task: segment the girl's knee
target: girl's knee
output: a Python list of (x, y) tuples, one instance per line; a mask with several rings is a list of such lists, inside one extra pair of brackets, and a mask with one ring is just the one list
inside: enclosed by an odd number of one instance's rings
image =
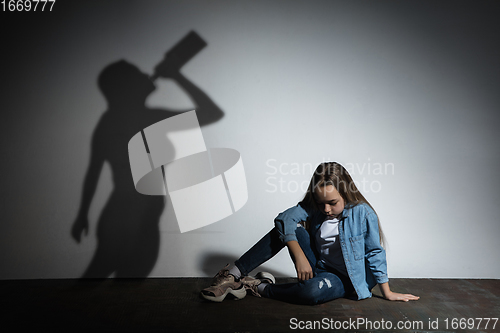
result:
[(316, 277), (306, 281), (304, 281), (301, 289), (299, 293), (298, 298), (302, 304), (314, 305), (324, 303), (343, 296), (343, 291), (336, 286), (334, 281), (332, 281), (327, 277)]
[(302, 236), (307, 237), (308, 240), (309, 238), (309, 234), (307, 230), (302, 226), (297, 226), (295, 233), (296, 233), (296, 236)]

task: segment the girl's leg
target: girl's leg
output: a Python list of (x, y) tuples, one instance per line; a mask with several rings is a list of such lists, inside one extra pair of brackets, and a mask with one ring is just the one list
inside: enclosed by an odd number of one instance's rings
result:
[(326, 271), (321, 271), (313, 278), (308, 280), (295, 283), (269, 285), (264, 291), (263, 296), (291, 303), (313, 305), (327, 302), (345, 296), (346, 292), (350, 292), (352, 285), (344, 279), (342, 279), (336, 274)]
[[(246, 288), (240, 279), (240, 275), (246, 276), (254, 269), (278, 253), (284, 246), (279, 237), (278, 231), (274, 228), (267, 234), (239, 259), (235, 263), (236, 267), (230, 269), (224, 268), (215, 276), (210, 287), (206, 288), (202, 291), (202, 296), (207, 299), (219, 302), (225, 299), (229, 292), (238, 298), (243, 298), (246, 294)], [(296, 233), (298, 241), (313, 268), (315, 267), (316, 259), (310, 245), (309, 233), (303, 227), (298, 227)], [(238, 272), (231, 272), (237, 267), (240, 274), (234, 274)]]
[[(274, 228), (268, 233), (250, 249), (237, 260), (236, 259), (235, 264), (238, 268), (243, 276), (246, 276), (253, 270), (274, 256), (285, 246), (279, 238), (278, 231)], [(296, 234), (298, 242), (313, 268), (316, 266), (316, 257), (312, 248), (311, 245), (309, 233), (302, 227), (297, 227)]]

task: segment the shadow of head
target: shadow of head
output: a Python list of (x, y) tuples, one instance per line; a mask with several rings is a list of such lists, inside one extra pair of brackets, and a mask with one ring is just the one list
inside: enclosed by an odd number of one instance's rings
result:
[(98, 85), (101, 91), (110, 105), (121, 104), (134, 104), (141, 103), (143, 104), (148, 95), (155, 90), (155, 86), (147, 74), (141, 72), (138, 67), (122, 59), (106, 66), (101, 72), (98, 77)]

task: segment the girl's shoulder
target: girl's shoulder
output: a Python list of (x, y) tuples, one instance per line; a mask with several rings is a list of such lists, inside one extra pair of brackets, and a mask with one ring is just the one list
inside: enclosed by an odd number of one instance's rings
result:
[(362, 202), (355, 205), (349, 204), (344, 208), (348, 211), (348, 214), (353, 216), (362, 217), (371, 214), (375, 214), (374, 210), (366, 203)]

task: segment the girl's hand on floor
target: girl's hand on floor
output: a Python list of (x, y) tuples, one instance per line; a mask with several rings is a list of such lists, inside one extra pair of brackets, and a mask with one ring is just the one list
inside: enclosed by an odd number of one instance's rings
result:
[(418, 300), (420, 297), (412, 295), (413, 294), (404, 294), (392, 292), (390, 292), (384, 297), (388, 300), (393, 301), (402, 301), (406, 302), (412, 300)]

